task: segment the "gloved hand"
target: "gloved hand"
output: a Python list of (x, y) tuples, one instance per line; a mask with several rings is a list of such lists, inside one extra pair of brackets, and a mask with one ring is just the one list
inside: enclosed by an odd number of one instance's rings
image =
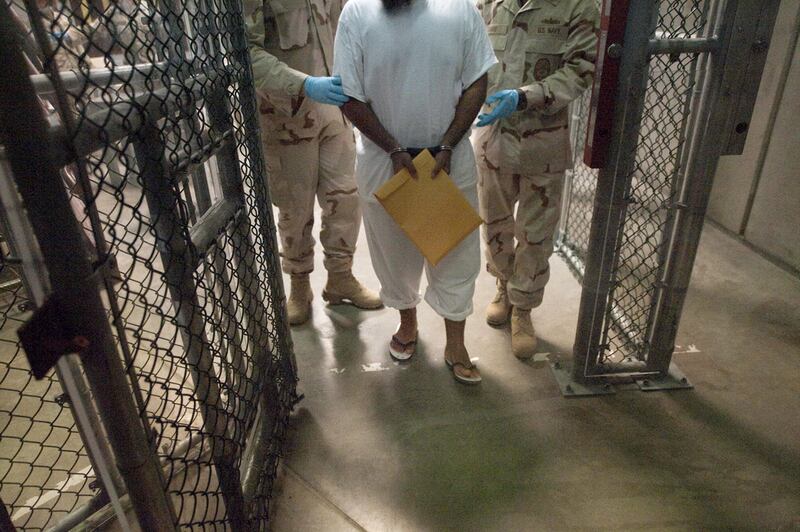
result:
[(344, 94), (340, 76), (328, 77), (317, 77), (309, 76), (304, 83), (304, 90), (306, 95), (310, 98), (320, 103), (332, 105), (340, 107), (345, 103), (349, 101), (349, 97)]
[(492, 111), (488, 113), (480, 114), (477, 126), (482, 127), (492, 124), (497, 120), (507, 117), (517, 110), (519, 102), (519, 93), (515, 90), (502, 90), (491, 95), (487, 98), (485, 103), (488, 105), (498, 102)]

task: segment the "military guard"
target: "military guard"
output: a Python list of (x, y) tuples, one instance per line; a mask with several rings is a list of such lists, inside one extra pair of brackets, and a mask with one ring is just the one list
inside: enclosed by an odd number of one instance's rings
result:
[(350, 272), (361, 221), (361, 212), (354, 173), (355, 143), (353, 129), (338, 108), (349, 99), (342, 92), (340, 79), (332, 76), (334, 35), (344, 0), (250, 0), (245, 3), (247, 32), (259, 105), (261, 125), (271, 198), (279, 210), (278, 227), (281, 239), (283, 268), (292, 277), (288, 309), (290, 323), (297, 326), (309, 319), (312, 297), (309, 276), (314, 267), (314, 241), (313, 236), (315, 198), (322, 208), (320, 236), (329, 278), (322, 297), (331, 304), (348, 303), (364, 309), (381, 308), (382, 303), (378, 295), (364, 287)]
[(572, 165), (568, 105), (588, 88), (593, 81), (599, 14), (594, 0), (480, 0), (478, 5), (484, 18), (499, 64), (490, 71), (487, 104), (473, 136), (479, 172), (479, 194), (481, 214), (486, 223), (483, 230), (486, 243), (487, 270), (497, 279), (497, 294), (485, 313), (487, 321), (491, 326), (503, 326), (511, 319), (512, 351), (520, 359), (530, 358), (536, 351), (536, 338), (530, 311), (541, 305), (545, 287), (549, 279), (549, 258), (553, 251), (553, 240), (560, 215), (562, 190), (566, 171)]

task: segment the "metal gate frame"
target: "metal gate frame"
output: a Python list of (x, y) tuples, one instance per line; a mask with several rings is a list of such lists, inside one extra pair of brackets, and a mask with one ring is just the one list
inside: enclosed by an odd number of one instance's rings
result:
[[(559, 250), (584, 285), (571, 366), (559, 360), (550, 365), (565, 397), (615, 393), (614, 384), (635, 382), (644, 391), (692, 387), (688, 380), (672, 362), (676, 336), (709, 201), (714, 176), (720, 156), (742, 153), (759, 84), (768, 48), (779, 5), (779, 0), (704, 0), (705, 18), (701, 34), (666, 35), (656, 32), (660, 6), (680, 7), (683, 3), (651, 0), (630, 2), (620, 66), (620, 74), (614, 118), (615, 130), (609, 149), (607, 166), (599, 170), (585, 264), (562, 233), (559, 239)], [(657, 278), (646, 287), (651, 296), (647, 302), (645, 330), (640, 330), (622, 308), (616, 306), (615, 295), (620, 289), (621, 247), (626, 224), (635, 227), (630, 211), (637, 200), (632, 190), (639, 150), (643, 149), (642, 121), (654, 57), (666, 56), (673, 61), (688, 55), (693, 57), (690, 78), (692, 86), (683, 102), (684, 122), (675, 148), (674, 168), (668, 202), (660, 206), (666, 220), (658, 236)], [(620, 360), (610, 361), (608, 337), (612, 330), (637, 348), (623, 353)]]
[[(0, 61), (7, 73), (0, 77), (0, 141), (10, 168), (0, 169), (5, 232), (13, 238), (30, 294), (39, 309), (20, 334), (39, 377), (55, 362), (93, 469), (103, 487), (87, 507), (71, 513), (57, 528), (66, 530), (109, 501), (125, 530), (125, 505), (131, 505), (142, 530), (170, 530), (181, 524), (156, 448), (156, 440), (133, 363), (113, 280), (109, 274), (109, 253), (84, 164), (94, 150), (126, 138), (131, 141), (169, 297), (193, 384), (185, 390), (201, 406), (201, 434), (175, 447), (207, 446), (224, 501), (226, 525), (237, 531), (266, 527), (267, 511), (255, 510), (254, 499), (268, 497), (286, 417), (296, 399), (296, 372), (288, 326), (274, 224), (264, 177), (253, 86), (240, 3), (234, 0), (198, 0), (192, 5), (202, 18), (193, 37), (186, 32), (183, 8), (172, 0), (160, 2), (167, 35), (162, 38), (161, 63), (108, 69), (104, 72), (62, 74), (51, 60), (48, 72), (30, 77), (7, 3), (0, 1)], [(142, 78), (156, 71), (169, 82), (159, 90), (110, 102), (89, 120), (77, 122), (67, 103), (66, 86)], [(158, 121), (173, 114), (183, 116), (198, 105), (208, 111), (208, 130), (177, 158), (168, 156)], [(222, 198), (213, 204), (208, 194), (197, 194), (200, 215), (190, 228), (178, 186), (185, 175), (203, 171), (203, 163), (215, 157)], [(76, 166), (99, 261), (93, 265), (85, 251), (84, 232), (72, 209), (58, 169), (71, 164)], [(206, 260), (214, 266), (203, 268), (222, 310), (212, 323), (203, 313), (196, 270)], [(34, 1), (25, 0), (34, 36), (45, 57), (55, 57)], [(220, 341), (233, 368), (215, 365), (206, 328), (222, 329)], [(39, 96), (48, 91), (56, 95), (62, 126), (47, 124)], [(224, 401), (217, 371), (244, 372)], [(255, 231), (273, 253), (258, 257), (251, 237)], [(229, 239), (235, 256), (226, 264), (221, 238)], [(196, 60), (204, 66), (202, 74), (191, 73), (185, 61)], [(256, 176), (246, 195), (243, 166)], [(233, 324), (236, 314), (226, 308), (240, 304), (245, 320)], [(243, 361), (245, 349), (251, 351), (250, 361)], [(231, 40), (223, 45), (221, 31)]]

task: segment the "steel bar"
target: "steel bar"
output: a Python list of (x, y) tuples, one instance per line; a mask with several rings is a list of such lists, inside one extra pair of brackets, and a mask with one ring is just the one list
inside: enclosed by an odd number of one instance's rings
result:
[(639, 134), (649, 69), (647, 44), (653, 33), (658, 12), (656, 2), (635, 2), (630, 5), (620, 71), (619, 95), (627, 95), (615, 111), (615, 123), (620, 134), (615, 135), (609, 148), (609, 165), (600, 171), (595, 198), (580, 308), (576, 338), (573, 351), (573, 380), (583, 382), (595, 372), (602, 347), (603, 325), (613, 288), (613, 278), (618, 259), (618, 245), (628, 203), (626, 195), (630, 186)]
[(179, 213), (180, 198), (166, 164), (167, 159), (158, 129), (148, 122), (143, 128), (134, 144), (138, 163), (144, 184), (144, 191), (157, 242), (157, 246), (165, 268), (165, 278), (172, 300), (177, 324), (182, 336), (187, 364), (194, 382), (194, 396), (201, 408), (205, 431), (212, 437), (212, 453), (219, 481), (222, 488), (227, 512), (236, 530), (244, 530), (244, 509), (242, 501), (238, 471), (235, 467), (235, 446), (228, 436), (229, 417), (221, 397), (218, 378), (213, 366), (213, 359), (204, 327), (204, 320), (197, 294), (198, 290), (193, 274), (197, 260), (190, 246), (188, 231)]
[(8, 281), (0, 283), (0, 292), (5, 291), (11, 291), (23, 285), (21, 279), (13, 279)]
[(0, 80), (0, 142), (4, 143), (17, 187), (27, 210), (51, 283), (62, 292), (82, 296), (64, 298), (65, 311), (79, 322), (89, 344), (81, 355), (98, 410), (105, 425), (119, 470), (129, 491), (133, 493), (132, 503), (142, 528), (153, 530), (174, 530), (175, 517), (155, 457), (142, 426), (137, 407), (131, 395), (119, 392), (128, 388), (128, 380), (120, 359), (102, 301), (92, 274), (93, 270), (87, 255), (74, 252), (83, 248), (82, 231), (70, 207), (67, 192), (60, 178), (58, 168), (42, 149), (48, 143), (47, 126), (38, 100), (23, 66), (25, 60), (15, 45), (6, 3), (0, 3), (0, 64), (8, 66)]
[[(183, 154), (176, 157), (176, 161), (170, 161), (171, 172), (178, 173), (189, 171), (206, 162), (220, 151), (231, 149), (235, 150), (235, 141), (233, 137), (233, 131), (230, 129), (222, 132), (218, 135), (201, 134), (198, 143), (199, 144), (190, 154)], [(198, 204), (198, 207), (202, 206), (205, 209), (209, 208), (211, 204), (206, 183), (205, 191), (202, 196), (202, 205)]]
[(705, 103), (696, 133), (695, 152), (692, 156), (692, 164), (687, 173), (688, 177), (681, 194), (681, 201), (688, 207), (679, 212), (671, 229), (673, 246), (665, 272), (665, 288), (659, 304), (657, 321), (651, 342), (651, 366), (667, 373), (674, 348), (675, 339), (705, 219), (705, 214), (710, 200), (713, 178), (720, 157), (726, 148), (722, 136), (727, 134), (738, 88), (747, 82), (747, 69), (742, 67), (745, 58), (751, 51), (759, 29), (764, 30), (751, 22), (760, 16), (773, 21), (778, 5), (774, 2), (766, 4), (752, 0), (731, 0), (727, 5), (723, 20), (728, 21), (720, 30), (720, 39), (723, 45), (719, 53), (710, 58)]
[[(108, 498), (104, 491), (91, 498), (88, 502), (69, 513), (54, 526), (48, 529), (47, 532), (68, 532), (77, 528), (95, 513), (101, 510), (108, 505)], [(119, 500), (122, 503), (124, 497)], [(130, 507), (129, 501), (126, 507)]]
[[(106, 462), (101, 443), (100, 435), (91, 430), (87, 430), (82, 436), (86, 438), (83, 442), (93, 459), (94, 472), (97, 478), (101, 480), (102, 484), (117, 517), (118, 524), (123, 532), (132, 532), (125, 513), (120, 504), (120, 494), (115, 485), (115, 480), (111, 471), (117, 472), (111, 463)], [(73, 374), (68, 360), (77, 356), (70, 354), (63, 357), (56, 363), (61, 370), (59, 375), (68, 394), (72, 399), (80, 396), (78, 381), (84, 381), (83, 374)], [(71, 403), (72, 412), (76, 420), (86, 427), (91, 427), (91, 421), (88, 416), (84, 403), (77, 400)]]
[(696, 54), (713, 52), (719, 48), (719, 41), (713, 37), (707, 37), (703, 38), (675, 39), (650, 39), (648, 45), (648, 52), (653, 55), (662, 54), (676, 55), (685, 54)]
[[(657, 288), (651, 303), (646, 332), (648, 347), (651, 341), (664, 286), (663, 278), (669, 259), (673, 243), (669, 233), (680, 205), (680, 192), (687, 178), (689, 161), (694, 149), (694, 145), (698, 140), (696, 133), (700, 126), (699, 117), (700, 117), (707, 72), (707, 67), (710, 54), (699, 54), (692, 64), (689, 76), (693, 85), (690, 95), (685, 102), (683, 114), (685, 118), (679, 138), (679, 151), (676, 157), (677, 162), (672, 176), (667, 217), (664, 224), (665, 234), (659, 247), (659, 267)], [(702, 17), (704, 21), (703, 34), (706, 38), (712, 37), (718, 41), (717, 36), (720, 2), (725, 0), (709, 0), (703, 7)]]
[[(106, 85), (112, 83), (126, 84), (144, 81), (150, 78), (152, 72), (164, 69), (167, 62), (147, 63), (132, 65), (124, 65), (116, 66), (112, 69), (105, 68), (89, 70), (88, 75), (74, 71), (60, 71), (60, 78), (64, 88), (69, 91), (82, 92), (91, 85)], [(49, 76), (45, 74), (35, 74), (31, 76), (31, 81), (36, 92), (41, 95), (47, 95), (55, 92), (55, 88)]]
[[(274, 311), (275, 327), (279, 345), (271, 347), (285, 356), (281, 357), (287, 377), (297, 382), (297, 367), (288, 322), (285, 292), (277, 250), (279, 249), (275, 232), (269, 229), (274, 227), (271, 209), (259, 209), (255, 214), (256, 228), (263, 239), (265, 248), (277, 251), (265, 257), (266, 272), (275, 281), (268, 286), (269, 293), (264, 294), (275, 305)], [(245, 24), (241, 3), (230, 0), (223, 0), (224, 9), (230, 15), (225, 19), (229, 25), (227, 29), (230, 33), (234, 52), (229, 54), (229, 59), (243, 66), (249, 72), (249, 79), (252, 79), (252, 69), (247, 51), (248, 47), (244, 30)], [(261, 171), (261, 175), (256, 172), (254, 187), (251, 192), (255, 197), (255, 203), (263, 205), (271, 205), (266, 179), (262, 148), (259, 135), (246, 135), (245, 140), (245, 148), (251, 155), (251, 163), (255, 163), (254, 168)], [(237, 85), (241, 107), (240, 111), (244, 121), (242, 125), (246, 131), (259, 131), (256, 97), (252, 83)]]
[(280, 403), (280, 398), (273, 383), (267, 383), (261, 396), (258, 407), (258, 417), (250, 440), (247, 446), (248, 451), (242, 461), (241, 474), (243, 483), (242, 487), (245, 500), (252, 501), (256, 496), (267, 462), (264, 458), (268, 453), (279, 415)]
[[(207, 75), (200, 75), (182, 84), (174, 84), (140, 96), (131, 101), (120, 100), (88, 116), (82, 122), (80, 130), (71, 138), (63, 126), (52, 127), (50, 135), (53, 155), (56, 165), (65, 166), (73, 162), (76, 156), (85, 157), (106, 145), (127, 137), (141, 128), (145, 118), (156, 121), (177, 111), (185, 103), (169, 96), (179, 91), (199, 99), (207, 88), (208, 83), (219, 83), (225, 76), (220, 73), (211, 73)], [(186, 167), (191, 164), (187, 160)]]
[(234, 199), (224, 198), (209, 209), (190, 229), (190, 238), (198, 256), (204, 255), (208, 249), (215, 241), (220, 232), (230, 224), (241, 205), (236, 203)]

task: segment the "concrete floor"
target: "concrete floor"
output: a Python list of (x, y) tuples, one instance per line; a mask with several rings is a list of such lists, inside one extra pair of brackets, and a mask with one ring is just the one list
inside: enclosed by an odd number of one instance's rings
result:
[[(542, 352), (533, 363), (520, 363), (509, 354), (509, 332), (488, 327), (482, 320), (483, 308), (493, 294), (493, 281), (486, 273), (480, 277), (475, 298), (476, 312), (467, 325), (468, 346), (485, 376), (482, 386), (471, 388), (456, 384), (443, 364), (443, 324), (425, 304), (420, 307), (421, 343), (417, 358), (403, 366), (391, 362), (385, 346), (397, 323), (395, 311), (360, 312), (348, 307), (327, 307), (317, 298), (312, 323), (294, 330), (304, 400), (295, 413), (275, 502), (273, 530), (675, 530), (723, 529), (800, 530), (800, 282), (710, 226), (705, 232), (679, 336), (678, 364), (695, 385), (695, 390), (647, 393), (632, 391), (606, 397), (563, 399), (545, 361), (549, 356), (570, 356), (581, 288), (558, 258), (552, 259), (553, 278), (543, 307), (535, 314)], [(362, 241), (355, 266), (360, 277), (376, 289), (366, 247)], [(312, 283), (319, 296), (326, 275), (319, 264)]]

